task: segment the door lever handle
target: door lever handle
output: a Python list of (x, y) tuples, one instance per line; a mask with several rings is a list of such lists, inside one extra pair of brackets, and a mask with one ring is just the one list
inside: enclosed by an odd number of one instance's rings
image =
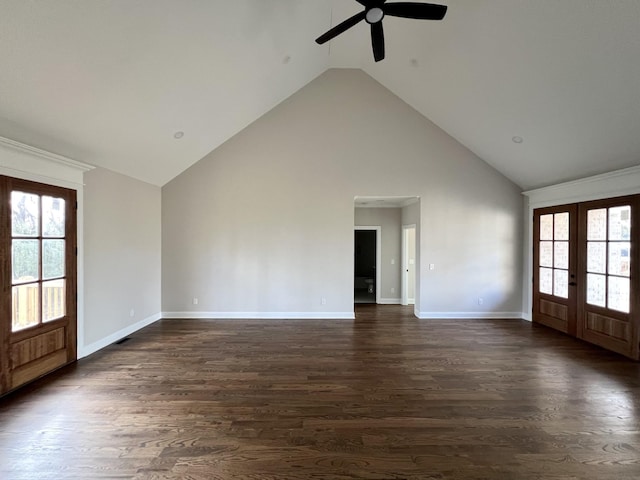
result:
[(575, 282), (569, 282), (569, 284), (567, 285), (571, 286), (575, 286), (578, 284)]

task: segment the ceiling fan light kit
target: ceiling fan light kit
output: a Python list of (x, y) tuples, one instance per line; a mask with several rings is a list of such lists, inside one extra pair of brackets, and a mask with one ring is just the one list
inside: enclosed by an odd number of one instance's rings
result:
[(442, 20), (446, 14), (447, 6), (434, 4), (411, 2), (398, 2), (386, 3), (386, 0), (355, 0), (366, 8), (365, 10), (354, 15), (331, 29), (316, 39), (316, 43), (323, 44), (334, 38), (364, 20), (371, 26), (372, 49), (375, 61), (379, 61), (385, 58), (384, 35), (382, 21), (386, 15), (390, 16), (426, 20)]

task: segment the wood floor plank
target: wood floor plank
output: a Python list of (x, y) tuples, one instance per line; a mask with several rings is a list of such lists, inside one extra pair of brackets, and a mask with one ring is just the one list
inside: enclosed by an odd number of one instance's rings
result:
[(519, 320), (416, 320), (411, 308), (395, 306), (358, 306), (356, 320), (162, 320), (132, 335), (128, 341), (111, 346), (0, 400), (0, 476), (3, 480), (46, 479), (216, 480), (220, 479), (269, 480), (446, 480), (637, 480), (640, 476), (640, 364), (546, 328)]

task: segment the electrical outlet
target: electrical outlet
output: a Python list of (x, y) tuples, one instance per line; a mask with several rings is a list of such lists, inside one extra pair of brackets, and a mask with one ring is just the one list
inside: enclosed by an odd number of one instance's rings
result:
[(431, 263), (430, 265), (429, 263), (429, 270), (434, 270), (435, 268), (435, 264)]
[(322, 305), (326, 305), (326, 298), (324, 297), (321, 298), (321, 303)]
[(482, 298), (478, 298), (478, 305), (483, 305), (483, 300)]
[(193, 301), (192, 299), (193, 305), (198, 305), (199, 301), (197, 297), (193, 297)]
[(130, 317), (134, 317), (135, 315), (135, 310), (133, 309), (131, 309), (129, 313)]
[(395, 293), (395, 287), (393, 287), (392, 286), (391, 291), (392, 294)]

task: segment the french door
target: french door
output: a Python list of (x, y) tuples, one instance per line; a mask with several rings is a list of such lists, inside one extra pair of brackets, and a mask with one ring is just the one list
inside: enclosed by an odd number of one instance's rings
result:
[(534, 293), (533, 320), (595, 344), (635, 359), (639, 358), (640, 291), (639, 287), (640, 251), (640, 196), (636, 195), (534, 210)]
[(1, 395), (76, 359), (76, 193), (72, 190), (8, 177), (0, 176), (0, 393)]
[(640, 250), (639, 196), (630, 196), (584, 203), (580, 207), (580, 243), (578, 247), (583, 253), (584, 259), (582, 263), (583, 279), (580, 290), (582, 300), (579, 305), (578, 337), (638, 360), (638, 324), (640, 313), (638, 302), (638, 274), (640, 266), (639, 258)]
[(577, 232), (577, 205), (566, 205), (564, 206), (539, 209), (534, 212), (534, 250), (533, 254), (534, 268), (533, 320), (574, 336), (577, 330), (577, 284), (576, 280), (577, 262), (576, 236)]

